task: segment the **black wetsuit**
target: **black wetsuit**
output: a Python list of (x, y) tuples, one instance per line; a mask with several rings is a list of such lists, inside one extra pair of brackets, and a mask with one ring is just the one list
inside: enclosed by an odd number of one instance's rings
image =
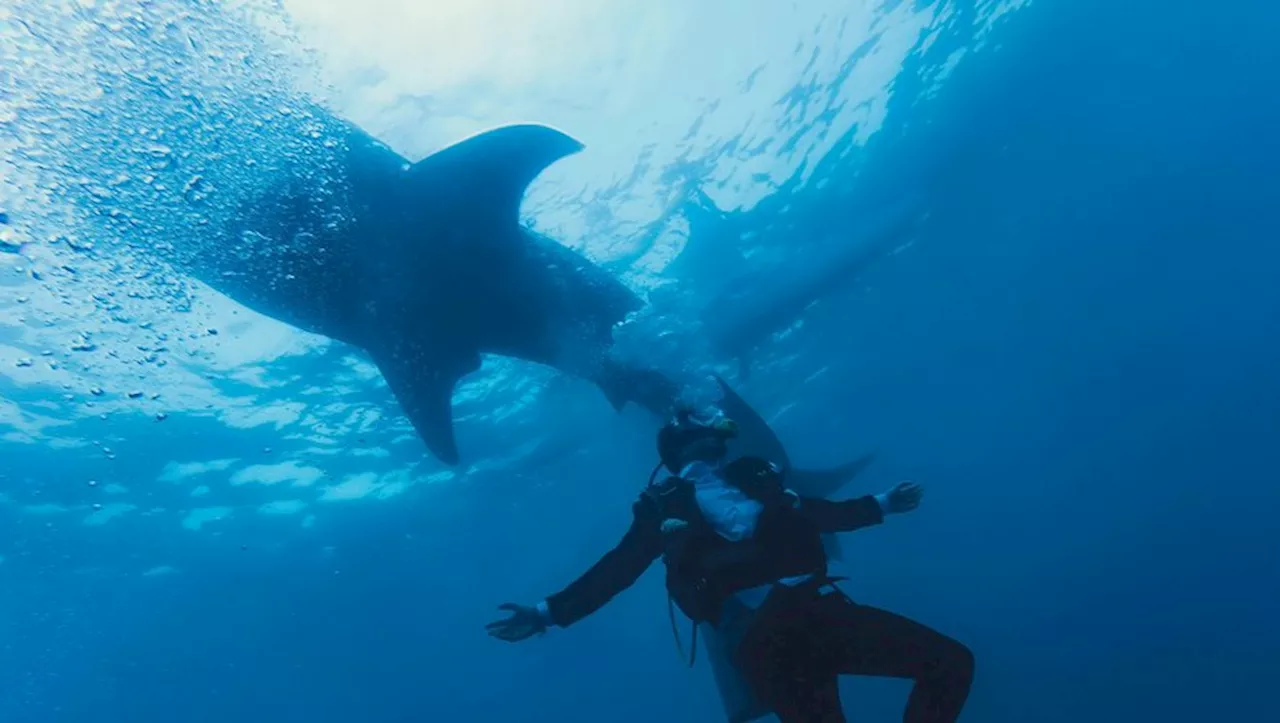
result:
[[(836, 723), (844, 720), (838, 695), (837, 675), (846, 674), (904, 678), (916, 682), (903, 719), (908, 723), (949, 723), (957, 718), (966, 699), (973, 673), (973, 657), (964, 645), (909, 619), (871, 607), (858, 605), (823, 580), (826, 572), (824, 556), (812, 582), (793, 587), (776, 585), (760, 608), (737, 651), (736, 663), (760, 700), (775, 712), (784, 723)], [(575, 582), (546, 600), (547, 613), (554, 624), (563, 628), (587, 616), (634, 583), (653, 561), (667, 552), (662, 527), (668, 516), (647, 493), (634, 506), (634, 520), (621, 542)], [(852, 531), (883, 522), (883, 513), (873, 496), (841, 501), (800, 498), (794, 511), (814, 534)]]
[(790, 599), (762, 612), (745, 637), (738, 651), (738, 664), (760, 701), (770, 707), (783, 723), (839, 723), (844, 721), (837, 685), (838, 675), (861, 675), (914, 680), (903, 720), (907, 723), (949, 723), (957, 719), (966, 700), (974, 670), (973, 655), (966, 646), (919, 623), (887, 611), (859, 604), (840, 593), (823, 595), (812, 587), (798, 590), (776, 590), (767, 606), (784, 594)]

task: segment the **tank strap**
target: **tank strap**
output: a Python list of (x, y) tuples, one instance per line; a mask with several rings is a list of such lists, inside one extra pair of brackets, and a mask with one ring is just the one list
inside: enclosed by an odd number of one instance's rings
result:
[[(668, 594), (668, 607), (669, 617), (677, 651), (682, 663), (686, 658), (678, 628), (677, 619), (674, 602), (672, 596)], [(696, 660), (696, 647), (697, 643), (698, 627), (696, 622), (691, 621), (691, 646), (687, 661), (688, 667), (692, 668)]]

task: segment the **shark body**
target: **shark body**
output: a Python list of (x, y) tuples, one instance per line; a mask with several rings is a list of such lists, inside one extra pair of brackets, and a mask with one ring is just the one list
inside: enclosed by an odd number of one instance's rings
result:
[[(457, 381), (480, 368), (482, 354), (527, 359), (594, 382), (616, 409), (632, 402), (662, 417), (678, 403), (682, 386), (657, 371), (620, 363), (610, 357), (613, 328), (644, 302), (615, 277), (575, 251), (519, 223), (519, 206), (528, 184), (551, 163), (583, 149), (582, 144), (559, 130), (536, 124), (509, 125), (475, 135), (413, 163), (353, 125), (338, 122), (337, 154), (327, 173), (289, 173), (267, 193), (246, 206), (223, 242), (193, 258), (193, 273), (221, 293), (266, 316), (362, 349), (378, 367), (403, 411), (428, 449), (447, 465), (460, 460), (453, 429), (452, 396)], [(740, 450), (789, 462), (781, 443), (764, 419), (721, 381), (731, 411), (744, 431)], [(796, 490), (825, 497), (853, 477), (866, 463), (797, 474)]]

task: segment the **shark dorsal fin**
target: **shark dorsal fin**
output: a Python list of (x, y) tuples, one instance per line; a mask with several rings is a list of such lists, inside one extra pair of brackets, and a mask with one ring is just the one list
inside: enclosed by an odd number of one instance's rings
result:
[(435, 203), (448, 203), (455, 212), (464, 207), (484, 219), (517, 224), (520, 201), (528, 185), (547, 167), (559, 159), (577, 152), (584, 147), (581, 142), (554, 128), (536, 124), (515, 124), (501, 127), (477, 134), (439, 151), (412, 165), (407, 174), (415, 196), (433, 198)]

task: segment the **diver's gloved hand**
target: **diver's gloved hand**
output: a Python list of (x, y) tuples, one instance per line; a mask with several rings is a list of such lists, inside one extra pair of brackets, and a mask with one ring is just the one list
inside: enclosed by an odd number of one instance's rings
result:
[(880, 505), (882, 511), (885, 515), (912, 511), (918, 507), (923, 497), (923, 489), (920, 485), (910, 482), (902, 482), (889, 491), (875, 496)]
[(508, 642), (518, 642), (545, 632), (547, 628), (547, 622), (541, 610), (537, 607), (523, 606), (511, 603), (499, 605), (499, 609), (511, 612), (510, 617), (487, 624), (486, 629), (491, 636)]

